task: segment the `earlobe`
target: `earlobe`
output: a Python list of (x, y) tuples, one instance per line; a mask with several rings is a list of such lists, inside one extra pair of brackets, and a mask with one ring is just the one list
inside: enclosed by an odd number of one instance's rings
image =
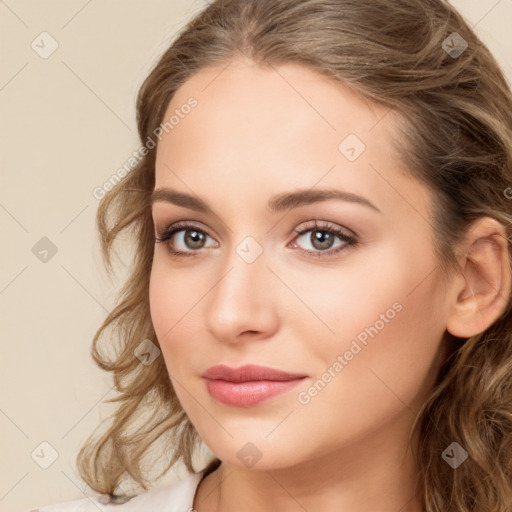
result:
[(508, 242), (503, 225), (489, 217), (484, 217), (476, 222), (468, 231), (458, 260), (461, 268), (461, 274), (454, 278), (452, 291), (450, 299), (450, 310), (447, 322), (447, 331), (457, 337), (468, 338), (484, 331), (498, 319), (505, 310), (510, 296), (511, 272), (508, 249)]

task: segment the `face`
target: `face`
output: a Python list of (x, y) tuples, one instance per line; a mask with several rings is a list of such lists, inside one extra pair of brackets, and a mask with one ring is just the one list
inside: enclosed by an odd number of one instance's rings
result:
[[(187, 81), (176, 93), (164, 118), (168, 119), (178, 110), (180, 120), (164, 133), (157, 149), (155, 194), (152, 212), (157, 236), (150, 286), (151, 316), (170, 378), (181, 404), (207, 446), (224, 462), (241, 467), (248, 464), (247, 455), (259, 458), (258, 468), (286, 467), (360, 445), (380, 434), (401, 437), (433, 384), (439, 363), (447, 309), (434, 251), (430, 209), (432, 200), (423, 185), (408, 177), (393, 148), (399, 118), (308, 69), (291, 64), (265, 69), (247, 61), (232, 61), (230, 65), (204, 69)], [(260, 371), (235, 371), (246, 364), (268, 368)], [(224, 365), (233, 371), (205, 373), (216, 365)], [(195, 108), (183, 108), (193, 96)]]

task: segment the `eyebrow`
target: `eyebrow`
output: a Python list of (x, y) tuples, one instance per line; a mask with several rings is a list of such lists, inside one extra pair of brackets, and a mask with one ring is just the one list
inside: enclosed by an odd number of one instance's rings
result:
[[(360, 204), (381, 213), (381, 210), (367, 199), (353, 193), (336, 189), (305, 189), (292, 192), (281, 193), (274, 196), (269, 200), (267, 208), (272, 212), (279, 212), (328, 200), (339, 200), (352, 203)], [(168, 202), (189, 209), (204, 213), (213, 214), (213, 210), (201, 199), (196, 196), (174, 190), (166, 187), (155, 189), (151, 197), (151, 205), (157, 202)]]

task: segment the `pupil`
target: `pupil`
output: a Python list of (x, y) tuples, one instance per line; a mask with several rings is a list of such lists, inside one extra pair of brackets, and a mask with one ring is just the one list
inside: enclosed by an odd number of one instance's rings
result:
[(331, 247), (333, 242), (333, 238), (330, 233), (325, 232), (321, 231), (313, 231), (311, 235), (311, 239), (313, 247), (317, 249), (327, 249)]
[(197, 231), (191, 230), (187, 230), (185, 236), (185, 242), (188, 246), (192, 246), (188, 248), (201, 248), (204, 243), (204, 234)]

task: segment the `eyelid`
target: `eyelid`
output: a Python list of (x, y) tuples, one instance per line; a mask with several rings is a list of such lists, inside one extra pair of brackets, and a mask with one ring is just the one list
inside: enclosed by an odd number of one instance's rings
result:
[[(358, 235), (349, 229), (329, 221), (319, 220), (307, 221), (303, 227), (294, 229), (293, 232), (297, 235), (287, 246), (291, 243), (296, 243), (296, 239), (309, 231), (324, 231), (332, 234), (344, 243), (334, 249), (310, 251), (298, 246), (296, 250), (308, 256), (328, 258), (333, 257), (344, 251), (355, 247), (359, 245)], [(218, 248), (218, 243), (201, 222), (185, 220), (171, 223), (165, 228), (161, 234), (157, 234), (155, 238), (155, 242), (166, 242), (172, 238), (176, 233), (192, 229), (196, 229), (204, 234), (214, 240)], [(170, 254), (179, 257), (192, 257), (201, 255), (201, 251), (204, 247), (197, 250), (181, 251), (170, 248), (170, 244), (167, 244)]]
[[(200, 222), (196, 221), (182, 220), (184, 221), (176, 221), (165, 225), (164, 229), (156, 229), (156, 235), (162, 237), (169, 233), (170, 231), (174, 231), (191, 229), (195, 228), (199, 231), (203, 232), (212, 238), (215, 238), (209, 234), (209, 229), (205, 225)], [(154, 227), (156, 228), (156, 222)]]
[(186, 231), (191, 229), (195, 229), (215, 241), (216, 246), (218, 246), (218, 242), (209, 234), (207, 228), (206, 230), (200, 222), (186, 220), (184, 221), (177, 221), (170, 224), (162, 230), (157, 230), (155, 237), (155, 243), (163, 243), (166, 247), (171, 256), (180, 257), (193, 257), (201, 255), (201, 250), (194, 250), (182, 251), (171, 248), (170, 240), (174, 238), (177, 233)]
[[(298, 235), (291, 241), (297, 246), (297, 250), (308, 257), (323, 258), (327, 259), (336, 257), (343, 252), (359, 246), (359, 236), (351, 230), (328, 221), (317, 220), (307, 222), (307, 225), (299, 229), (295, 229), (294, 231)], [(304, 249), (297, 245), (296, 239), (311, 231), (320, 231), (327, 232), (332, 234), (343, 242), (341, 246), (323, 251), (319, 250), (315, 251)]]
[(307, 221), (305, 226), (301, 228), (296, 228), (293, 232), (298, 234), (302, 234), (306, 231), (317, 229), (318, 230), (330, 230), (337, 231), (341, 232), (344, 236), (349, 237), (356, 238), (358, 237), (356, 233), (343, 226), (334, 223), (330, 221), (316, 219), (311, 221)]

